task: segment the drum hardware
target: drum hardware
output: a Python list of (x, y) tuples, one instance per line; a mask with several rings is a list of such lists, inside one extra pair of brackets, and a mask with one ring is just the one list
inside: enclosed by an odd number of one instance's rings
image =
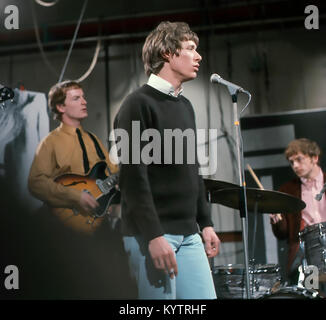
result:
[(270, 294), (271, 292), (272, 294), (276, 292), (280, 289), (281, 285), (281, 281), (280, 280), (276, 282), (275, 283), (270, 290)]
[(326, 222), (322, 222), (305, 227), (299, 234), (300, 246), (300, 250), (302, 250), (304, 257), (302, 261), (302, 266), (303, 272), (309, 265), (313, 265), (317, 267), (319, 271), (319, 281), (326, 282)]
[[(240, 116), (243, 111), (247, 108), (251, 100), (251, 94), (247, 91), (221, 78), (220, 76), (213, 74), (211, 78), (211, 82), (217, 82), (227, 86), (229, 92), (232, 100), (233, 112), (233, 121), (235, 133), (235, 138), (237, 154), (237, 160), (238, 172), (239, 184), (240, 186), (238, 190), (239, 198), (239, 210), (241, 222), (243, 238), (244, 254), (244, 260), (246, 272), (245, 276), (246, 278), (246, 286), (247, 298), (250, 299), (249, 267), (248, 246), (247, 220), (248, 214), (246, 194), (246, 187), (244, 169), (242, 165), (244, 162), (243, 146), (241, 134), (240, 121)], [(246, 104), (242, 110), (238, 113), (238, 98), (237, 96), (239, 92), (246, 94), (248, 96), (248, 100)], [(218, 77), (218, 81), (214, 81), (217, 79)]]
[[(302, 200), (281, 192), (272, 191), (263, 189), (245, 188), (248, 210), (254, 211), (256, 217), (257, 213), (277, 213), (282, 212), (287, 213), (300, 211), (305, 207), (305, 203)], [(216, 203), (240, 210), (241, 206), (241, 198), (240, 187), (227, 182), (210, 180), (204, 180), (206, 186), (206, 190), (210, 193), (210, 202)], [(222, 289), (222, 298), (239, 298), (248, 297), (248, 293), (244, 294), (242, 285), (244, 284), (238, 278), (233, 284), (230, 278), (226, 284), (230, 287), (228, 293), (226, 288)], [(258, 280), (252, 277), (252, 266), (249, 266), (245, 273), (247, 272), (249, 292), (250, 297), (256, 298), (261, 295), (259, 291), (260, 284)], [(281, 286), (281, 277), (279, 277), (265, 287), (264, 294), (267, 292), (275, 292)], [(223, 287), (220, 281), (214, 279), (215, 284), (217, 287), (217, 294), (221, 289), (219, 286)], [(218, 273), (215, 268), (215, 273), (214, 277), (216, 278)]]
[[(301, 211), (305, 206), (305, 204), (302, 200), (287, 194), (279, 192), (252, 188), (246, 188), (247, 198), (248, 210), (253, 211), (256, 217), (258, 213), (277, 213), (281, 212), (288, 213), (297, 211)], [(238, 188), (234, 188), (230, 189), (224, 189), (211, 191), (211, 203), (218, 203), (236, 209), (240, 209), (240, 200), (241, 196)], [(255, 237), (253, 237), (253, 241), (255, 241)], [(254, 283), (250, 282), (250, 286)], [(274, 284), (271, 284), (271, 288), (272, 288)], [(249, 290), (252, 292), (252, 289)]]
[(211, 192), (211, 191), (224, 189), (233, 188), (240, 188), (238, 185), (223, 181), (211, 179), (203, 179), (204, 181), (205, 187), (207, 192)]
[(257, 229), (257, 213), (258, 203), (256, 203), (254, 209), (254, 222), (253, 231), (252, 248), (252, 257), (254, 260), (255, 254), (256, 239)]
[[(307, 261), (305, 257), (305, 244), (303, 240), (302, 242), (300, 238), (300, 240), (299, 247), (303, 255), (303, 258), (301, 263), (302, 265), (302, 269), (305, 270), (306, 270), (306, 269), (308, 265)], [(301, 270), (300, 268), (299, 273)]]
[(261, 297), (258, 298), (260, 299), (321, 299), (323, 298), (319, 295), (318, 291), (310, 289), (303, 288), (296, 286), (289, 286), (285, 285), (280, 287), (276, 290), (273, 292), (269, 292), (264, 295)]
[(304, 272), (308, 267), (308, 264), (306, 259), (304, 257), (302, 260), (302, 266)]
[[(265, 190), (254, 188), (246, 188), (247, 201), (248, 211), (254, 211), (257, 205), (257, 213), (263, 213), (261, 214), (270, 213), (291, 213), (298, 212), (304, 209), (306, 205), (301, 199), (295, 197), (288, 194), (277, 191)], [(220, 204), (235, 209), (240, 209), (239, 203), (240, 199), (239, 190), (238, 188), (229, 188), (227, 189), (215, 190), (211, 191), (211, 202)]]
[[(213, 268), (213, 277), (215, 286), (217, 289), (217, 297), (220, 299), (243, 299), (248, 297), (245, 289), (245, 269), (243, 264), (230, 264), (225, 266), (217, 266)], [(251, 260), (250, 262), (249, 268), (250, 290), (251, 297), (255, 299), (260, 297), (273, 290), (275, 291), (280, 285), (281, 281), (280, 266), (273, 264), (260, 265), (262, 264), (255, 265)]]
[[(228, 187), (218, 191), (209, 192), (209, 201), (221, 204), (233, 208), (238, 209), (240, 214), (243, 238), (246, 287), (246, 295), (247, 299), (251, 299), (251, 294), (249, 272), (248, 241), (248, 212), (249, 208), (255, 208), (256, 212), (272, 213), (301, 211), (305, 206), (305, 203), (299, 199), (293, 197), (283, 193), (276, 193), (271, 191), (248, 189), (246, 187), (245, 177), (243, 165), (244, 161), (243, 142), (241, 135), (240, 116), (250, 103), (251, 99), (251, 94), (247, 91), (229, 82), (222, 79), (224, 81), (216, 81), (227, 86), (232, 99), (233, 111), (233, 121), (235, 132), (235, 138), (237, 154), (237, 159), (239, 183), (239, 187), (233, 188)], [(245, 93), (248, 97), (247, 105), (238, 113), (237, 96), (239, 92)], [(288, 206), (290, 202), (296, 203), (296, 207), (293, 205)], [(274, 211), (277, 206), (277, 212), (270, 210), (272, 207)], [(211, 82), (215, 82), (214, 81), (211, 76)], [(292, 198), (292, 202), (288, 200)]]
[(320, 237), (319, 237), (321, 244), (321, 245), (326, 247), (326, 233), (324, 232), (323, 232), (322, 228), (322, 224), (319, 224), (319, 233)]
[(299, 275), (298, 278), (298, 282), (297, 286), (301, 288), (304, 288), (304, 285), (305, 275), (303, 271), (303, 265), (300, 265), (298, 268)]
[(211, 192), (217, 190), (227, 189), (230, 188), (240, 188), (238, 185), (223, 181), (219, 180), (209, 179), (203, 179), (204, 182), (207, 195), (207, 198), (208, 202), (211, 202)]
[(320, 234), (319, 238), (321, 246), (325, 248), (322, 251), (322, 258), (324, 262), (325, 266), (326, 264), (326, 248), (325, 250), (326, 246), (326, 233), (324, 232), (323, 232), (322, 228), (322, 224), (319, 224), (319, 236)]

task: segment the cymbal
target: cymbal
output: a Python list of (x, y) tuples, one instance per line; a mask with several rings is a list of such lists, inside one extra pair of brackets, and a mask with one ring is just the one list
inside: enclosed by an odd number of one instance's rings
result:
[[(305, 202), (298, 198), (292, 196), (288, 194), (282, 192), (274, 191), (252, 188), (246, 188), (247, 206), (248, 211), (260, 213), (287, 213), (298, 212), (305, 208), (306, 205)], [(236, 209), (239, 209), (239, 188), (230, 188), (228, 189), (216, 190), (211, 192), (211, 202), (220, 204), (229, 207)], [(257, 206), (255, 211), (255, 205)]]
[(203, 179), (207, 191), (211, 191), (223, 189), (234, 188), (240, 188), (238, 185), (227, 182), (217, 180), (209, 179)]

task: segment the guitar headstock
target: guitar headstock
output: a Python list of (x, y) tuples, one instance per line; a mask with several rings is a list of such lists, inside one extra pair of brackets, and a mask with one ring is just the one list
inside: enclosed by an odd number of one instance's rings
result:
[(4, 103), (5, 101), (10, 100), (14, 98), (14, 91), (11, 89), (7, 87), (4, 87), (0, 88), (0, 103)]

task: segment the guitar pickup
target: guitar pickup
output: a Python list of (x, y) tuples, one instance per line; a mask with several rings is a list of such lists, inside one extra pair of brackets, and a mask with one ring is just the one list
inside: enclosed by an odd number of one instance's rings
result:
[(102, 193), (105, 194), (109, 193), (112, 188), (113, 187), (109, 184), (105, 183), (104, 184), (102, 180), (98, 179), (96, 180), (96, 184), (99, 188)]

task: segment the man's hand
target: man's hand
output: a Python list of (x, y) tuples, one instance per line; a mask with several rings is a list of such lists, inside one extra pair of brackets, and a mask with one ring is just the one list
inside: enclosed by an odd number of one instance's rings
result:
[(270, 215), (270, 220), (272, 224), (275, 224), (282, 220), (282, 218), (281, 214), (270, 214), (269, 217)]
[(171, 246), (168, 242), (162, 235), (151, 240), (150, 240), (148, 248), (155, 267), (160, 270), (169, 275), (172, 280), (176, 275), (177, 277), (178, 269), (175, 254)]
[(219, 253), (220, 243), (220, 241), (213, 228), (214, 227), (205, 227), (202, 231), (202, 235), (205, 247), (206, 255), (207, 253), (208, 258), (211, 258), (215, 256)]
[(79, 205), (84, 212), (91, 214), (93, 210), (99, 206), (99, 204), (95, 198), (90, 194), (87, 192), (82, 192), (79, 203)]

